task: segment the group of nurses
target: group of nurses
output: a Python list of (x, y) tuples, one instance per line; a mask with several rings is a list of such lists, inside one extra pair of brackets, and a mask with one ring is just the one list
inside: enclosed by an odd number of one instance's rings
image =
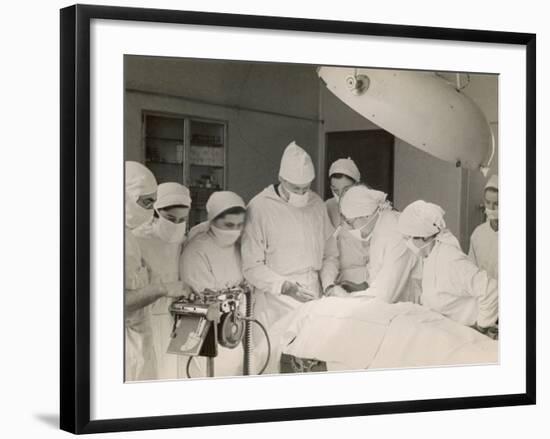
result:
[[(471, 240), (470, 259), (463, 253), (457, 240), (446, 228), (443, 218), (444, 212), (440, 207), (420, 200), (411, 204), (400, 215), (386, 201), (386, 195), (357, 182), (359, 173), (350, 159), (340, 159), (330, 167), (329, 176), (334, 196), (326, 202), (327, 211), (335, 226), (339, 255), (339, 272), (335, 285), (328, 289), (328, 295), (347, 297), (343, 290), (354, 296), (373, 297), (389, 303), (405, 301), (420, 303), (456, 321), (494, 336), (498, 318), (497, 252), (498, 240), (498, 180), (494, 175), (487, 184), (484, 195), (488, 221), (476, 229)], [(334, 168), (338, 169), (337, 179), (332, 178)]]
[[(191, 205), (190, 191), (184, 186), (173, 182), (157, 185), (154, 175), (144, 166), (135, 162), (126, 162), (126, 260), (125, 264), (126, 340), (126, 381), (185, 378), (187, 374), (187, 357), (167, 353), (174, 320), (168, 308), (174, 299), (194, 293), (200, 294), (206, 290), (216, 290), (239, 285), (243, 279), (238, 241), (244, 225), (246, 207), (243, 200), (233, 192), (215, 192), (207, 202), (208, 221), (196, 227), (187, 246), (186, 240), (187, 220)], [(239, 375), (242, 370), (242, 347), (232, 350), (220, 348), (219, 358), (221, 365), (215, 375)], [(206, 374), (205, 362), (197, 360), (192, 374)]]
[[(488, 255), (497, 244), (498, 220), (498, 188), (493, 178), (484, 192), (488, 222), (473, 233), (469, 260), (461, 251), (457, 241), (446, 229), (441, 207), (422, 201), (413, 202), (400, 214), (391, 207), (386, 194), (362, 184), (359, 170), (351, 158), (337, 160), (330, 166), (329, 179), (334, 197), (324, 202), (311, 188), (315, 175), (315, 169), (309, 153), (292, 141), (283, 151), (278, 176), (278, 182), (265, 188), (246, 205), (240, 196), (227, 190), (213, 193), (206, 204), (208, 220), (196, 226), (186, 235), (191, 199), (188, 189), (177, 183), (165, 183), (157, 186), (154, 176), (142, 165), (131, 161), (126, 164), (126, 296), (127, 380), (181, 378), (186, 376), (184, 364), (188, 359), (166, 353), (173, 322), (169, 309), (172, 299), (194, 292), (215, 291), (240, 285), (245, 281), (252, 287), (254, 316), (267, 330), (287, 314), (304, 303), (326, 296), (367, 296), (390, 303), (405, 301), (420, 303), (465, 325), (481, 328), (493, 327), (498, 319), (498, 294), (496, 278), (496, 263)], [(242, 370), (242, 347), (231, 350), (220, 347), (218, 375), (239, 375)], [(194, 362), (201, 368), (201, 360)]]

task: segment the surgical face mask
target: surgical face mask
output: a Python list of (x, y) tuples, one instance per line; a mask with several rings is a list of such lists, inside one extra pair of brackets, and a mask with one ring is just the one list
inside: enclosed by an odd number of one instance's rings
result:
[(125, 214), (126, 216), (125, 221), (128, 228), (133, 229), (150, 220), (153, 216), (153, 209), (146, 209), (137, 204), (136, 202), (126, 197), (125, 208)]
[(220, 245), (220, 246), (225, 247), (233, 245), (238, 240), (241, 235), (241, 230), (229, 230), (218, 228), (211, 224), (210, 228), (216, 240)]
[(309, 191), (308, 191), (303, 194), (297, 194), (290, 191), (288, 191), (289, 195), (288, 203), (293, 206), (300, 208), (304, 207), (307, 205), (309, 198)]
[(408, 238), (406, 242), (406, 246), (416, 255), (418, 256), (420, 253), (420, 248), (415, 245), (412, 238)]
[(158, 217), (153, 224), (153, 228), (158, 237), (165, 242), (170, 243), (180, 243), (184, 241), (186, 230), (186, 222), (178, 223), (177, 224), (170, 221), (165, 218), (157, 211)]
[(406, 242), (406, 246), (417, 256), (428, 256), (422, 254), (424, 249), (432, 242), (430, 241), (429, 241), (419, 248), (414, 242), (414, 238), (410, 237)]
[(340, 199), (340, 195), (333, 190), (331, 191), (333, 195), (337, 202), (338, 200), (338, 203)]
[(370, 217), (368, 221), (362, 226), (358, 228), (355, 228), (349, 231), (350, 235), (356, 239), (365, 242), (371, 241), (370, 240), (372, 236), (372, 231), (367, 237), (363, 238), (362, 234), (362, 230), (368, 227), (373, 221), (377, 216), (376, 213), (378, 212), (374, 212)]
[(359, 228), (361, 229), (354, 229), (349, 232), (352, 237), (363, 242), (369, 242), (372, 236), (372, 233), (370, 234), (365, 238), (364, 239), (361, 233), (361, 232), (364, 227)]
[(485, 209), (485, 212), (488, 220), (498, 220), (498, 208), (496, 209)]

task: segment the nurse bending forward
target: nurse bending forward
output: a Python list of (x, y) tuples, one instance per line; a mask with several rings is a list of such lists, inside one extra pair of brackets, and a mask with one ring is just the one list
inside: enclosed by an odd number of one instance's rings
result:
[[(181, 258), (180, 271), (183, 282), (199, 295), (206, 290), (217, 291), (237, 286), (243, 282), (243, 277), (240, 250), (240, 237), (244, 226), (246, 214), (245, 204), (241, 197), (232, 192), (226, 191), (212, 193), (206, 204), (208, 221), (195, 226), (190, 232)], [(218, 355), (215, 360), (215, 376), (231, 376), (242, 375), (243, 367), (243, 349), (241, 343), (235, 349), (229, 349), (218, 345)], [(206, 359), (201, 357), (196, 357), (195, 369), (191, 368), (192, 376), (206, 376)], [(200, 370), (196, 371), (197, 365)]]
[[(153, 218), (131, 231), (139, 244), (143, 258), (150, 268), (150, 281), (152, 285), (180, 284), (180, 294), (186, 294), (179, 273), (180, 258), (186, 231), (186, 222), (191, 204), (191, 199), (188, 188), (178, 183), (171, 182), (159, 184), (157, 192), (157, 199), (153, 206), (154, 210)], [(162, 297), (150, 305), (151, 320), (157, 365), (157, 379), (173, 379), (185, 377), (185, 365), (179, 357), (167, 352), (173, 325), (173, 318), (169, 311), (170, 303), (176, 299), (172, 297)]]
[(447, 229), (443, 219), (444, 211), (437, 205), (419, 200), (406, 207), (399, 218), (398, 226), (400, 231), (407, 239), (407, 245), (411, 251), (423, 260), (421, 304), (430, 308), (461, 324), (470, 326), (494, 338), (498, 333), (496, 327), (498, 319), (498, 288), (497, 281), (488, 275), (487, 271), (479, 268), (463, 253), (457, 240)]

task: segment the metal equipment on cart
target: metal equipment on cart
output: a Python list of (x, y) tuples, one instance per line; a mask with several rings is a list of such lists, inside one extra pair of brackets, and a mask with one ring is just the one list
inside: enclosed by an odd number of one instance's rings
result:
[(258, 374), (263, 373), (269, 361), (270, 351), (270, 345), (268, 333), (263, 325), (253, 317), (253, 307), (251, 290), (245, 283), (236, 287), (216, 291), (206, 290), (199, 294), (193, 293), (187, 297), (183, 297), (171, 304), (170, 311), (174, 318), (174, 323), (168, 348), (168, 353), (189, 356), (186, 369), (190, 378), (189, 367), (194, 356), (207, 357), (207, 376), (212, 378), (215, 374), (215, 359), (218, 355), (218, 345), (231, 349), (236, 348), (242, 341), (244, 346), (243, 375), (251, 375), (251, 360), (252, 346), (251, 323), (259, 325), (267, 339), (268, 350), (266, 362)]

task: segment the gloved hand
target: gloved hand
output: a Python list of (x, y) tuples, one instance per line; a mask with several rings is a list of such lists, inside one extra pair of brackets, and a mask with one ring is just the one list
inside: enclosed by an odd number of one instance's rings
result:
[(348, 291), (345, 289), (340, 285), (330, 285), (325, 291), (325, 296), (334, 297), (348, 297), (349, 295)]
[(293, 298), (298, 301), (303, 303), (312, 300), (316, 298), (313, 294), (306, 289), (293, 282), (285, 281), (282, 286), (281, 290), (281, 294), (286, 295)]

